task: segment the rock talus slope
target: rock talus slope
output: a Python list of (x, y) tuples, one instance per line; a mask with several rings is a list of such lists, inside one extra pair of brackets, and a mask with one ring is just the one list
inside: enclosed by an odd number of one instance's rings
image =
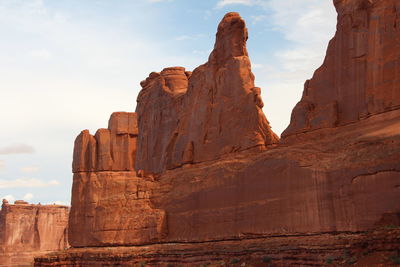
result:
[[(70, 222), (70, 241), (74, 249), (36, 260), (36, 266), (46, 266), (119, 264), (129, 266), (145, 262), (153, 267), (172, 262), (189, 266), (210, 263), (219, 264), (240, 256), (240, 263), (270, 263), (279, 266), (321, 266), (329, 261), (344, 265), (354, 263), (364, 266), (378, 266), (374, 254), (368, 259), (368, 253), (385, 253), (385, 266), (390, 266), (390, 260), (399, 249), (400, 204), (400, 111), (398, 107), (400, 84), (396, 75), (398, 55), (399, 33), (397, 26), (399, 4), (393, 0), (334, 0), (338, 15), (337, 33), (330, 43), (324, 63), (306, 84), (302, 99), (293, 111), (291, 123), (280, 141), (273, 133), (261, 109), (260, 89), (255, 87), (246, 48), (247, 32), (243, 21), (237, 13), (228, 13), (219, 25), (215, 47), (207, 62), (190, 73), (179, 67), (167, 68), (159, 73), (153, 73), (143, 82), (136, 111), (138, 119), (136, 134), (132, 134), (136, 155), (130, 162), (130, 169), (113, 169), (115, 148), (111, 144), (112, 132), (101, 141), (99, 136), (81, 135), (75, 144), (74, 163), (84, 162), (85, 169), (75, 169)], [(111, 167), (99, 169), (99, 157)], [(99, 153), (99, 145), (109, 144)]]
[(67, 233), (68, 227), (67, 227), (69, 208), (65, 206), (53, 205), (35, 205), (22, 201), (18, 201), (14, 204), (10, 204), (4, 199), (0, 214), (0, 266), (32, 266), (33, 261), (35, 256), (43, 255), (48, 252), (62, 250), (68, 247)]

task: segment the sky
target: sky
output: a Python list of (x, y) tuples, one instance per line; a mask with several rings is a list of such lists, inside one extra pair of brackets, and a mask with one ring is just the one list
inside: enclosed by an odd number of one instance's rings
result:
[(92, 134), (99, 128), (106, 128), (110, 114), (115, 111), (135, 111), (136, 97), (141, 88), (139, 84), (153, 71), (159, 71), (168, 66), (183, 66), (189, 71), (206, 62), (214, 44), (217, 25), (226, 12), (239, 12), (246, 22), (249, 32), (248, 49), (256, 84), (261, 89), (265, 106), (263, 110), (276, 133), (280, 134), (288, 125), (292, 108), (300, 99), (304, 83), (322, 63), (329, 40), (333, 37), (336, 26), (336, 13), (331, 0), (116, 0), (0, 0), (0, 123), (0, 197), (11, 201), (22, 199), (33, 203), (69, 205), (72, 182), (71, 166), (74, 138), (84, 129), (89, 129)]

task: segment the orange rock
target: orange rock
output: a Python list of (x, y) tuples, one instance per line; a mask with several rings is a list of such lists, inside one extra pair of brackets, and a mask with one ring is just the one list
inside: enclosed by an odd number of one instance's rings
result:
[(303, 97), (293, 111), (290, 126), (283, 132), (282, 137), (323, 128), (330, 128), (356, 122), (372, 115), (400, 108), (400, 92), (399, 88), (400, 80), (400, 21), (399, 17), (400, 11), (397, 0), (334, 0), (338, 15), (337, 32), (329, 44), (326, 57), (323, 64), (314, 74), (313, 78), (305, 83)]
[(135, 168), (139, 171), (158, 173), (162, 172), (170, 160), (173, 147), (170, 140), (174, 140), (175, 132), (178, 126), (180, 114), (184, 111), (182, 106), (183, 96), (187, 89), (188, 83), (188, 79), (184, 68), (178, 67), (164, 69), (161, 73), (151, 73), (149, 77), (142, 83), (143, 88), (138, 96), (137, 101), (138, 126), (139, 130), (137, 146), (137, 156)]
[(151, 190), (155, 187), (153, 182), (137, 177), (134, 168), (136, 153), (136, 139), (138, 134), (136, 113), (116, 112), (110, 116), (108, 129), (99, 129), (94, 137), (90, 135), (88, 131), (83, 131), (77, 138), (75, 142), (73, 167), (74, 175), (72, 194), (72, 206), (69, 221), (70, 228), (69, 235), (71, 246), (91, 246), (137, 244), (156, 242), (166, 235), (166, 215), (164, 211), (153, 207), (150, 201)]
[(72, 205), (69, 222), (70, 227), (69, 236), (71, 246), (93, 246), (146, 244), (158, 242), (167, 234), (166, 221), (166, 214), (163, 210), (154, 208), (150, 200), (151, 192), (155, 186), (153, 182), (136, 177), (135, 172), (113, 172), (104, 171), (96, 172), (78, 173), (74, 174), (74, 182), (72, 192)]
[(260, 95), (260, 89), (254, 86), (254, 76), (251, 71), (251, 66), (246, 47), (247, 31), (244, 22), (238, 13), (227, 13), (219, 25), (214, 49), (209, 58), (208, 62), (194, 70), (192, 74), (185, 72), (184, 68), (177, 67), (164, 69), (161, 73), (151, 73), (149, 77), (141, 83), (143, 88), (138, 97), (137, 111), (139, 119), (139, 131), (136, 169), (149, 173), (161, 173), (167, 169), (172, 169), (187, 163), (195, 163), (217, 159), (226, 154), (256, 147), (262, 148), (277, 142), (278, 138), (272, 131), (261, 109), (263, 105)]
[(72, 167), (74, 172), (91, 171), (96, 169), (96, 139), (90, 134), (88, 130), (83, 130), (78, 136), (75, 141), (74, 145), (73, 160)]
[(15, 201), (14, 205), (8, 203), (7, 201), (3, 200), (3, 204), (0, 213), (0, 266), (28, 266), (32, 264), (34, 257), (53, 251), (62, 250), (68, 248), (67, 233), (67, 227), (69, 208), (65, 206), (53, 205), (34, 205), (21, 200)]
[[(338, 31), (329, 48), (325, 63), (306, 84), (303, 98), (294, 109), (291, 124), (284, 134), (284, 140), (268, 149), (263, 148), (278, 141), (261, 110), (263, 106), (260, 89), (255, 86), (245, 45), (247, 34), (244, 22), (237, 13), (228, 13), (218, 27), (217, 40), (208, 62), (189, 73), (180, 67), (167, 68), (159, 73), (152, 72), (141, 84), (143, 88), (138, 97), (138, 130), (129, 130), (131, 124), (125, 115), (111, 116), (117, 120), (96, 134), (96, 151), (94, 156), (88, 133), (82, 132), (76, 142), (74, 164), (77, 168), (74, 175), (70, 224), (70, 241), (73, 247), (158, 244), (152, 253), (157, 256), (168, 247), (173, 252), (177, 242), (186, 244), (198, 254), (187, 254), (188, 258), (201, 256), (203, 261), (216, 260), (211, 244), (219, 243), (224, 250), (238, 251), (238, 241), (277, 238), (273, 251), (279, 251), (282, 244), (288, 245), (287, 236), (300, 236), (298, 245), (304, 242), (303, 236), (316, 236), (321, 249), (332, 246), (332, 238), (325, 239), (324, 235), (358, 235), (364, 231), (374, 230), (383, 223), (397, 223), (400, 212), (400, 112), (398, 101), (397, 77), (386, 72), (378, 74), (382, 62), (397, 62), (397, 32), (394, 16), (399, 6), (392, 0), (344, 0), (335, 2), (339, 14)], [(64, 253), (69, 260), (74, 255), (95, 259), (104, 249), (86, 251), (78, 249)], [(310, 256), (317, 265), (324, 261), (298, 247), (284, 255), (306, 254), (296, 264), (307, 264), (303, 260)], [(122, 256), (115, 253), (106, 254), (122, 260), (127, 259), (136, 264), (136, 248)], [(359, 245), (347, 240), (335, 243), (343, 251), (347, 246), (356, 249)], [(400, 250), (397, 240), (390, 238), (388, 251)], [(387, 76), (387, 87), (373, 82)], [(133, 139), (115, 141), (120, 135)], [(96, 168), (91, 167), (93, 161), (92, 157), (97, 157)], [(384, 238), (370, 242), (386, 244)], [(375, 80), (369, 80), (368, 71), (372, 71)], [(288, 266), (292, 262), (282, 260), (282, 266)], [(373, 42), (364, 42), (365, 33)], [(138, 153), (133, 157), (136, 140)], [(376, 36), (380, 36), (382, 43), (377, 44)], [(136, 168), (124, 169), (127, 164)], [(79, 171), (84, 163), (86, 171)], [(388, 52), (382, 47), (387, 44)]]
[(138, 132), (137, 127), (137, 118), (136, 113), (120, 112), (115, 112), (110, 117), (108, 129), (99, 129), (93, 137), (88, 130), (82, 131), (75, 140), (73, 161), (72, 165), (73, 173), (95, 171), (125, 171), (134, 170), (134, 165), (136, 154), (136, 140)]

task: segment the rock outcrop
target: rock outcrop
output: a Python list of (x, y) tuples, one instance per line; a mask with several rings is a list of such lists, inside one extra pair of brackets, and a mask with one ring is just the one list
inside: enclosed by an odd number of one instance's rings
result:
[(263, 149), (267, 146), (277, 142), (278, 138), (272, 131), (266, 118), (262, 111), (263, 104), (260, 94), (260, 88), (254, 86), (254, 76), (251, 71), (251, 66), (246, 47), (246, 43), (248, 36), (245, 23), (238, 13), (227, 13), (219, 25), (214, 48), (209, 58), (208, 62), (195, 69), (193, 73), (185, 72), (184, 68), (177, 67), (164, 69), (161, 73), (151, 73), (149, 77), (141, 83), (143, 88), (138, 97), (136, 110), (139, 120), (139, 130), (136, 169), (142, 170), (146, 173), (160, 173), (167, 169), (174, 169), (186, 163), (197, 163), (217, 159), (226, 154), (253, 148)]
[(51, 251), (56, 251), (68, 248), (67, 233), (67, 227), (69, 208), (65, 206), (53, 205), (38, 205), (30, 204), (24, 201), (15, 201), (15, 204), (10, 204), (4, 199), (0, 214), (0, 266), (32, 266), (33, 261), (35, 256), (42, 255)]
[(166, 219), (164, 210), (154, 209), (150, 201), (151, 191), (155, 186), (153, 181), (142, 178), (138, 178), (134, 170), (137, 133), (138, 133), (136, 113), (117, 112), (112, 114), (109, 123), (108, 129), (99, 129), (93, 137), (86, 129), (76, 138), (74, 150), (73, 170), (74, 174), (72, 193), (72, 205), (69, 220), (70, 229), (69, 234), (71, 247), (137, 244), (156, 242), (165, 235), (165, 225)]
[(314, 74), (311, 80), (306, 81), (302, 98), (293, 111), (290, 124), (281, 136), (285, 137), (318, 129), (335, 127), (357, 122), (373, 115), (400, 108), (400, 7), (397, 0), (334, 0), (338, 15), (337, 32), (329, 44), (326, 57), (322, 65)]
[(99, 129), (94, 136), (90, 134), (88, 130), (82, 131), (75, 141), (72, 167), (74, 173), (96, 171), (130, 171), (134, 170), (134, 164), (136, 153), (137, 121), (136, 113), (119, 112), (115, 112), (110, 117), (107, 129)]
[[(307, 83), (302, 100), (294, 109), (291, 123), (279, 144), (261, 110), (260, 89), (255, 87), (245, 46), (247, 35), (243, 20), (235, 13), (226, 14), (218, 29), (217, 42), (208, 62), (190, 73), (179, 67), (168, 68), (159, 73), (153, 73), (143, 82), (137, 108), (138, 124), (136, 159), (132, 160), (136, 170), (123, 170), (87, 168), (83, 171), (75, 171), (70, 222), (70, 242), (74, 248), (49, 258), (38, 259), (35, 266), (59, 266), (63, 264), (120, 264), (128, 266), (146, 261), (152, 266), (173, 262), (190, 266), (209, 263), (220, 264), (230, 258), (232, 264), (247, 262), (253, 264), (272, 261), (275, 266), (316, 266), (331, 262), (346, 264), (367, 261), (363, 251), (388, 255), (384, 266), (389, 266), (389, 260), (399, 250), (400, 206), (400, 112), (398, 108), (400, 84), (385, 66), (387, 62), (396, 62), (399, 42), (395, 17), (400, 6), (393, 0), (344, 0), (335, 2), (338, 13), (338, 31), (330, 44), (324, 64)], [(87, 165), (98, 164), (98, 138), (78, 137), (74, 155)], [(242, 259), (233, 263), (232, 256)], [(379, 83), (384, 76), (386, 86)]]

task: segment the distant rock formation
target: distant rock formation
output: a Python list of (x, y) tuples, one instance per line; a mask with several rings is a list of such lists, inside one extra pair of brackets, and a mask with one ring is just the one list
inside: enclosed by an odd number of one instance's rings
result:
[(208, 62), (197, 68), (191, 73), (180, 67), (166, 68), (160, 73), (151, 73), (149, 77), (141, 83), (143, 88), (138, 97), (136, 110), (139, 121), (139, 130), (136, 169), (142, 170), (146, 173), (160, 173), (167, 169), (173, 169), (181, 166), (186, 163), (197, 163), (217, 159), (226, 154), (257, 147), (261, 149), (278, 142), (278, 137), (273, 133), (267, 120), (262, 110), (263, 105), (260, 88), (255, 87), (251, 66), (246, 47), (248, 35), (245, 23), (238, 13), (231, 12), (225, 15), (218, 27), (215, 46), (209, 58)]
[(65, 206), (55, 205), (36, 205), (20, 200), (17, 201), (13, 204), (9, 204), (7, 200), (3, 200), (2, 207), (0, 213), (0, 266), (31, 266), (35, 256), (42, 255), (51, 251), (56, 251), (68, 248), (67, 233), (68, 229), (67, 225), (68, 219), (69, 208)]
[[(92, 263), (130, 266), (148, 261), (150, 266), (167, 263), (183, 264), (190, 266), (211, 263), (220, 264), (233, 257), (242, 257), (236, 263), (271, 263), (277, 266), (323, 266), (327, 260), (341, 264), (351, 264), (372, 251), (388, 257), (400, 249), (400, 134), (399, 81), (396, 75), (400, 38), (400, 28), (397, 23), (400, 13), (399, 4), (394, 0), (344, 0), (335, 2), (339, 18), (336, 36), (331, 42), (325, 62), (306, 85), (302, 100), (293, 110), (291, 123), (280, 141), (271, 130), (261, 108), (260, 89), (255, 86), (245, 45), (247, 34), (244, 22), (237, 13), (228, 13), (218, 27), (217, 42), (208, 62), (191, 73), (180, 67), (166, 68), (160, 73), (153, 73), (143, 82), (137, 105), (138, 128), (131, 140), (137, 143), (136, 159), (129, 151), (129, 169), (112, 168), (117, 150), (109, 141), (102, 153), (98, 153), (100, 144), (98, 137), (79, 136), (75, 145), (74, 160), (74, 180), (70, 221), (70, 242), (74, 248), (49, 258), (36, 259), (36, 267), (61, 266), (57, 262), (87, 264)], [(108, 167), (98, 169), (99, 161), (106, 162)]]

